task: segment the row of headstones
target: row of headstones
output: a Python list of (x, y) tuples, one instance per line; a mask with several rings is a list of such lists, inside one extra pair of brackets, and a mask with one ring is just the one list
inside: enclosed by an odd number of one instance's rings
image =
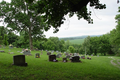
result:
[[(81, 62), (79, 59), (81, 58), (79, 56), (75, 56), (70, 58), (71, 62)], [(58, 62), (58, 60), (56, 60), (56, 55), (49, 55), (49, 61), (56, 62)], [(67, 62), (67, 58), (65, 58), (67, 57), (63, 58), (63, 62)]]
[[(17, 55), (13, 56), (13, 65), (22, 66), (27, 66), (28, 65), (25, 61), (25, 55)], [(81, 62), (79, 59), (81, 58), (79, 56), (75, 56), (71, 58), (70, 57), (71, 62)], [(49, 61), (56, 62), (58, 62), (58, 60), (56, 60), (56, 55), (49, 55)], [(40, 58), (40, 57), (39, 53), (37, 53), (35, 54), (36, 58)], [(67, 58), (63, 58), (63, 62), (67, 62)]]
[[(80, 57), (77, 53), (71, 54), (66, 53), (65, 56), (66, 54), (66, 58), (69, 58), (73, 56), (79, 56)], [(60, 58), (62, 55), (60, 53), (56, 55), (56, 58)], [(85, 59), (85, 56), (81, 56), (82, 59)], [(50, 51), (49, 53), (48, 51), (47, 55), (51, 55)]]

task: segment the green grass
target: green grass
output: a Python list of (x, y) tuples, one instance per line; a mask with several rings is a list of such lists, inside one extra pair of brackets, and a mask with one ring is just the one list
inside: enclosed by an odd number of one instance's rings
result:
[[(9, 50), (8, 48), (4, 49), (2, 48), (1, 50), (5, 50), (5, 53), (0, 53), (0, 80), (119, 80), (120, 78), (120, 69), (117, 67), (111, 64), (110, 62), (112, 59), (107, 57), (112, 57), (110, 56), (98, 56), (100, 57), (94, 56), (89, 56), (93, 59), (90, 60), (86, 59), (79, 59), (83, 62), (81, 63), (73, 63), (69, 61), (70, 62), (64, 63), (62, 62), (62, 58), (58, 58), (56, 59), (60, 61), (58, 62), (49, 62), (48, 60), (48, 56), (47, 56), (45, 51), (43, 51), (43, 54), (39, 57), (41, 58), (35, 58), (35, 53), (42, 53), (39, 51), (31, 51), (32, 56), (25, 56), (26, 60), (26, 61), (28, 64), (28, 66), (27, 67), (15, 66), (11, 65), (13, 62), (13, 56), (16, 55), (20, 55), (21, 53), (16, 51), (22, 51), (22, 49), (18, 48), (11, 49), (10, 53), (11, 52), (14, 52), (14, 54), (8, 54)], [(111, 56), (116, 59), (120, 59), (120, 57), (117, 57)]]
[(84, 41), (84, 39), (75, 39), (73, 40), (69, 40), (70, 43), (77, 44), (82, 44)]

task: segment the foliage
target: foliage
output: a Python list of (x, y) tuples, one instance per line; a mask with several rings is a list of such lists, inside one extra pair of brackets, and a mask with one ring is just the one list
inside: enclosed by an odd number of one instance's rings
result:
[(6, 45), (7, 47), (8, 43), (8, 35), (6, 34), (4, 34), (4, 40), (3, 41), (4, 45)]
[[(34, 39), (46, 37), (43, 34), (44, 30), (43, 32), (45, 26), (47, 25), (43, 22), (43, 18), (42, 15), (37, 12), (35, 8), (36, 7), (31, 6), (36, 3), (26, 3), (25, 0), (11, 0), (11, 3), (6, 3), (8, 2), (2, 1), (0, 4), (0, 8), (1, 10), (0, 15), (3, 19), (4, 17), (4, 23), (7, 23), (8, 24), (7, 27), (10, 27), (12, 31), (16, 31), (15, 30), (18, 32), (25, 31), (29, 37), (29, 43), (30, 49), (33, 49), (32, 41), (33, 37)], [(35, 9), (34, 11), (28, 7), (31, 7)]]
[[(58, 32), (60, 30), (58, 29), (64, 22), (64, 20), (66, 20), (64, 15), (70, 14), (69, 15), (69, 17), (71, 17), (75, 14), (77, 15), (78, 19), (84, 18), (84, 19), (88, 21), (88, 23), (93, 23), (93, 21), (90, 16), (91, 16), (91, 11), (88, 11), (87, 6), (88, 5), (90, 5), (90, 7), (94, 7), (96, 9), (105, 9), (106, 7), (106, 5), (105, 4), (101, 4), (99, 0), (73, 0), (75, 1), (71, 0), (53, 0), (55, 1), (47, 0), (38, 0), (36, 4), (32, 5), (35, 6), (37, 11), (38, 11), (38, 13), (44, 14), (45, 22), (47, 22), (49, 26), (48, 25), (45, 29), (46, 31), (50, 29), (52, 25), (54, 29), (55, 27), (54, 33)], [(27, 1), (34, 2), (32, 3), (36, 2), (36, 1), (37, 0), (32, 1), (34, 0), (31, 1), (29, 0), (25, 0)]]
[(73, 46), (69, 46), (69, 51), (72, 53), (74, 53), (75, 49)]

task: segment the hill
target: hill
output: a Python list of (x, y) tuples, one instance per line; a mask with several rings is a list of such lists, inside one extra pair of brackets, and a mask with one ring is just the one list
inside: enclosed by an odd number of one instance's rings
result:
[(84, 39), (75, 39), (73, 40), (69, 40), (70, 43), (75, 44), (82, 44), (84, 41)]
[(96, 37), (102, 36), (100, 35), (84, 35), (82, 36), (70, 37), (58, 38), (61, 40), (62, 39), (66, 41), (67, 40), (72, 40), (79, 39), (83, 39), (89, 36), (92, 37), (98, 36)]

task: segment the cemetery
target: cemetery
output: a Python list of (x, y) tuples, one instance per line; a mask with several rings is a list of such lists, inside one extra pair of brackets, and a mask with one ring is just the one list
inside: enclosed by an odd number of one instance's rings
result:
[[(110, 61), (116, 59), (116, 60), (120, 58), (118, 57), (109, 58), (106, 56), (99, 56), (99, 57), (92, 55), (94, 56), (87, 56), (79, 54), (76, 53), (72, 55), (72, 53), (68, 53), (64, 55), (61, 54), (57, 52), (55, 52), (52, 54), (47, 52), (43, 50), (42, 53), (42, 55), (40, 55), (41, 51), (30, 51), (28, 48), (27, 50), (31, 52), (29, 53), (21, 53), (21, 51), (25, 51), (26, 49), (23, 50), (22, 48), (14, 48), (9, 50), (9, 47), (8, 47), (0, 49), (5, 51), (4, 54), (0, 54), (0, 68), (1, 73), (0, 78), (0, 80), (8, 79), (8, 77), (13, 80), (20, 79), (37, 79), (42, 80), (40, 79), (50, 80), (54, 79), (55, 80), (59, 80), (59, 79), (68, 80), (66, 79), (73, 80), (78, 80), (76, 79), (85, 80), (101, 80), (101, 79), (105, 80), (109, 79), (112, 80), (119, 79), (120, 77), (120, 68), (118, 64), (118, 67), (112, 65)], [(24, 54), (31, 54), (31, 56), (27, 56)], [(58, 79), (56, 78), (58, 78), (57, 76), (61, 74)], [(77, 75), (77, 74), (81, 74), (82, 75)], [(113, 63), (116, 61), (112, 61)], [(13, 54), (11, 53), (12, 51), (13, 53)], [(1, 77), (1, 76), (5, 76), (3, 77)], [(7, 54), (10, 53), (12, 54)], [(115, 64), (117, 64), (116, 62)], [(71, 74), (72, 72), (72, 76)], [(66, 73), (63, 73), (64, 72)], [(26, 77), (27, 76), (29, 77)], [(63, 76), (65, 77), (62, 77)], [(75, 76), (77, 77), (74, 77)]]

